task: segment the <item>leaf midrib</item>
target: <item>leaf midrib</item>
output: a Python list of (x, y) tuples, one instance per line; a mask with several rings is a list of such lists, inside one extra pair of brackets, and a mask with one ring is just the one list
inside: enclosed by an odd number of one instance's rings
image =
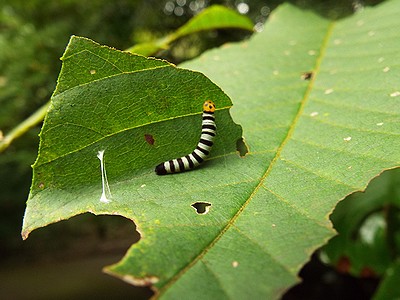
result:
[[(47, 164), (51, 163), (59, 159), (80, 151), (90, 146), (103, 140), (126, 131), (132, 130), (155, 124), (172, 120), (191, 116), (198, 115), (202, 114), (202, 112), (197, 112), (195, 113), (191, 113), (172, 117), (158, 120), (156, 121), (140, 124), (135, 126), (122, 129), (123, 130), (116, 131), (110, 134), (105, 135), (100, 138), (96, 140), (72, 151), (66, 153), (62, 155), (56, 157), (50, 160), (42, 162), (39, 165), (38, 161), (35, 163), (33, 167), (38, 167)], [(63, 125), (67, 124), (75, 126), (80, 126), (88, 129), (88, 130), (96, 132), (96, 131), (90, 128), (77, 124), (69, 122), (67, 123), (61, 124)], [(231, 108), (231, 106), (227, 106), (220, 108), (216, 109), (216, 111), (220, 111)], [(49, 128), (52, 129), (54, 128)]]
[(185, 273), (204, 257), (210, 249), (212, 249), (215, 245), (233, 225), (241, 214), (257, 193), (260, 188), (262, 188), (265, 180), (268, 176), (279, 159), (282, 152), (285, 146), (291, 138), (298, 122), (303, 113), (305, 105), (307, 104), (311, 92), (320, 69), (321, 64), (326, 52), (328, 43), (332, 34), (336, 22), (332, 21), (327, 28), (327, 32), (320, 47), (319, 56), (317, 57), (313, 73), (316, 75), (312, 77), (303, 97), (300, 103), (299, 108), (290, 126), (286, 136), (278, 148), (275, 155), (267, 169), (260, 179), (258, 184), (248, 198), (243, 204), (232, 218), (216, 237), (196, 256), (196, 258), (180, 271), (158, 291), (157, 296), (158, 298), (163, 294)]

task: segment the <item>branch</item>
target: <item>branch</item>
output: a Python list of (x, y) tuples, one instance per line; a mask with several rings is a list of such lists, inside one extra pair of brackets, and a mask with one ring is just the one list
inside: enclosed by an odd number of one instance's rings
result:
[(28, 118), (22, 122), (13, 129), (5, 136), (1, 136), (1, 131), (0, 134), (0, 153), (7, 149), (10, 144), (16, 139), (25, 133), (30, 129), (34, 127), (43, 121), (45, 115), (50, 104), (50, 101), (49, 101), (41, 107)]

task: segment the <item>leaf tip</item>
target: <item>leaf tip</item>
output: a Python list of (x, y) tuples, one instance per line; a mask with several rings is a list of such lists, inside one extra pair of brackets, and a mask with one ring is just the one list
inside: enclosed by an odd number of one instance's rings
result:
[(30, 233), (30, 231), (28, 230), (22, 230), (21, 234), (22, 240), (26, 240), (28, 237)]

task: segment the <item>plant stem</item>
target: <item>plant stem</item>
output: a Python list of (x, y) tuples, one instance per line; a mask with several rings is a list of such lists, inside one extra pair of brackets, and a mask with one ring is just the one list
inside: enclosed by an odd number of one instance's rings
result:
[(3, 137), (0, 136), (0, 153), (7, 149), (10, 144), (16, 139), (25, 133), (30, 129), (42, 122), (49, 106), (50, 105), (50, 101), (49, 101), (32, 114), (32, 115), (19, 124), (13, 129), (5, 136)]

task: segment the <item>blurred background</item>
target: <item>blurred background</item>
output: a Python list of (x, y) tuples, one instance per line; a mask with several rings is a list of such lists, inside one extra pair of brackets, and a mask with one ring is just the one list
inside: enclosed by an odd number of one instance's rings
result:
[[(261, 31), (269, 15), (282, 1), (261, 1), (153, 0), (86, 1), (72, 0), (50, 1), (36, 0), (0, 0), (0, 138), (46, 103), (54, 90), (61, 65), (61, 57), (71, 35), (87, 37), (99, 43), (123, 50), (136, 44), (160, 38), (174, 31), (210, 4), (221, 4), (249, 17), (253, 22), (255, 31)], [(29, 193), (32, 173), (30, 166), (34, 163), (37, 153), (40, 129), (39, 125), (14, 142), (8, 149), (0, 154), (0, 299), (101, 298), (111, 297), (116, 299), (128, 296), (137, 299), (148, 299), (152, 294), (151, 289), (134, 287), (101, 272), (102, 267), (118, 261), (124, 254), (130, 245), (140, 239), (133, 223), (121, 217), (84, 214), (34, 231), (26, 241), (22, 241), (20, 233), (26, 200)], [(195, 57), (208, 49), (230, 42), (240, 41), (251, 36), (248, 31), (230, 29), (203, 32), (180, 39), (156, 55), (176, 64)], [(313, 1), (299, 0), (290, 2), (301, 7), (312, 9), (329, 18), (339, 18), (350, 14), (366, 5), (374, 5), (382, 1)], [(321, 289), (321, 274), (334, 271), (315, 258), (302, 272), (303, 277), (315, 273), (315, 278), (308, 281), (309, 289)], [(300, 299), (308, 293), (297, 286), (286, 295), (286, 299)], [(373, 278), (367, 288), (361, 287), (367, 300), (369, 290), (373, 291), (378, 281)], [(350, 276), (351, 280), (359, 280)]]

